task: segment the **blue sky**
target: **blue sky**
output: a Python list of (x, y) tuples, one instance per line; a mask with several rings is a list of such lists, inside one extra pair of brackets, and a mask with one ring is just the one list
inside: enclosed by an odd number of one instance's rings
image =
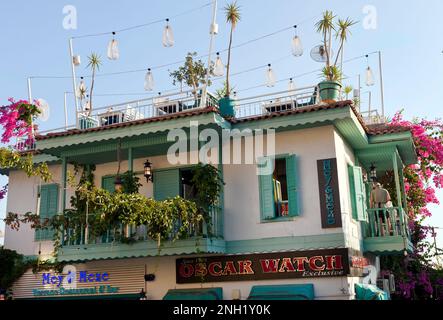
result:
[[(410, 0), (397, 1), (341, 0), (328, 1), (276, 0), (239, 0), (243, 16), (234, 35), (234, 45), (253, 39), (296, 24), (305, 49), (304, 55), (298, 58), (290, 57), (290, 42), (294, 30), (288, 30), (233, 50), (232, 55), (232, 71), (236, 72), (271, 63), (278, 80), (316, 70), (322, 66), (310, 59), (309, 50), (320, 42), (320, 36), (314, 32), (314, 25), (323, 10), (330, 9), (340, 16), (360, 21), (353, 29), (353, 34), (346, 46), (345, 59), (358, 57), (370, 52), (382, 50), (386, 114), (391, 115), (404, 107), (406, 117), (420, 116), (432, 119), (443, 115), (438, 94), (443, 86), (443, 46), (436, 36), (442, 30), (443, 22), (440, 18), (443, 4), (440, 0), (428, 0), (424, 3)], [(161, 43), (162, 23), (117, 34), (121, 58), (116, 61), (106, 60), (106, 46), (111, 36), (74, 39), (74, 52), (81, 55), (82, 65), (77, 68), (77, 73), (87, 75), (86, 58), (92, 51), (102, 55), (103, 65), (98, 74), (141, 69), (181, 60), (190, 51), (207, 54), (209, 41), (208, 32), (211, 13), (209, 6), (176, 18), (171, 17), (210, 2), (209, 0), (119, 1), (17, 1), (0, 1), (0, 102), (6, 103), (8, 97), (27, 98), (26, 81), (27, 76), (70, 76), (68, 49), (68, 37), (111, 31), (170, 17), (176, 44), (171, 48), (164, 48)], [(94, 97), (95, 104), (105, 105), (150, 96), (143, 92), (144, 72), (97, 78), (95, 92), (99, 94), (118, 93), (140, 93), (139, 95)], [(40, 124), (41, 130), (63, 126), (63, 92), (72, 90), (70, 79), (35, 79), (32, 83), (34, 97), (47, 99), (51, 107), (50, 121)], [(235, 76), (231, 80), (240, 97), (287, 89), (287, 82), (278, 83), (274, 89), (263, 87), (246, 91), (242, 90), (264, 83), (265, 68)], [(358, 59), (345, 64), (344, 72), (350, 78), (345, 82), (357, 87), (357, 74), (364, 74), (366, 59)], [(173, 89), (167, 68), (154, 70), (155, 92)], [(215, 50), (227, 49), (229, 30), (223, 19), (220, 7), (218, 21), (220, 29), (215, 41)], [(63, 29), (63, 8), (67, 5), (74, 5), (77, 11), (77, 30)], [(366, 15), (363, 8), (369, 5), (377, 10), (377, 28), (368, 30), (363, 27)], [(440, 206), (432, 206), (433, 218), (429, 219), (430, 224), (443, 228), (443, 213)], [(295, 79), (297, 86), (313, 85), (319, 81), (317, 73)], [(368, 88), (364, 86), (362, 91), (372, 90), (374, 107), (381, 106), (377, 79), (376, 86)], [(68, 100), (69, 122), (74, 123), (73, 97)], [(378, 78), (376, 55), (370, 55), (369, 63)], [(0, 203), (0, 217), (4, 217), (6, 200)], [(221, 87), (221, 81), (216, 81), (211, 90)], [(443, 229), (438, 239), (443, 246)], [(226, 1), (219, 0), (219, 7), (225, 6)], [(437, 194), (443, 202), (443, 191)], [(226, 63), (226, 55), (222, 54), (222, 59)], [(0, 177), (2, 185), (7, 179)], [(175, 65), (168, 68), (174, 71)]]

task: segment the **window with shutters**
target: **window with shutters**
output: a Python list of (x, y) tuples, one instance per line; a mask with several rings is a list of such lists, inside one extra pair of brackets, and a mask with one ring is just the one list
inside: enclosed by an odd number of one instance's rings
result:
[(185, 168), (177, 168), (161, 170), (154, 172), (154, 198), (157, 200), (163, 200), (177, 196), (181, 196), (185, 199), (191, 200), (195, 199), (195, 189), (192, 182), (192, 167), (187, 167)]
[(297, 159), (295, 155), (283, 155), (272, 157), (266, 157), (259, 159), (259, 168), (263, 168), (263, 166), (270, 166), (271, 171), (267, 172), (261, 172), (267, 174), (261, 174), (259, 169), (259, 188), (261, 220), (271, 220), (297, 216), (299, 215), (297, 181)]
[(355, 220), (362, 221), (367, 221), (366, 208), (366, 204), (365, 187), (363, 181), (362, 172), (361, 168), (357, 166), (353, 166), (349, 165), (348, 168), (349, 177), (350, 193), (352, 209), (352, 215)]
[[(40, 205), (39, 214), (41, 222), (43, 222), (55, 216), (58, 212), (59, 188), (59, 184), (50, 184), (46, 185), (42, 185), (39, 190), (40, 200)], [(53, 240), (54, 230), (50, 228), (46, 229), (42, 229), (36, 230), (35, 235), (35, 241), (49, 240)]]
[(113, 176), (106, 176), (102, 177), (102, 189), (106, 190), (111, 193), (115, 192), (115, 181), (116, 175), (111, 175)]

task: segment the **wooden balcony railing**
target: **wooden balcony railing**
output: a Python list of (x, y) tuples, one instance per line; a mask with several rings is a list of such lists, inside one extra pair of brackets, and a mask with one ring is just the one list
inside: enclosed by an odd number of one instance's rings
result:
[(375, 208), (367, 210), (368, 214), (368, 222), (366, 226), (366, 237), (373, 238), (381, 237), (398, 236), (402, 236), (410, 238), (409, 223), (408, 217), (403, 208), (399, 207), (392, 207), (388, 208)]

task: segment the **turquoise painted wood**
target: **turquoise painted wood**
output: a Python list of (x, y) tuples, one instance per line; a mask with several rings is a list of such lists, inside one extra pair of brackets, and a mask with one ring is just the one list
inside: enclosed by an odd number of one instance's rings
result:
[[(59, 184), (48, 184), (40, 186), (40, 209), (39, 213), (41, 221), (48, 219), (54, 216), (58, 213), (59, 189)], [(46, 229), (36, 230), (35, 235), (35, 241), (49, 240), (53, 240), (54, 231), (50, 228)]]
[(299, 198), (297, 184), (298, 186), (297, 179), (298, 179), (297, 174), (297, 159), (296, 155), (287, 155), (286, 158), (286, 170), (287, 180), (288, 202), (289, 216), (293, 217), (299, 215)]
[(361, 168), (357, 166), (348, 166), (349, 180), (351, 196), (352, 211), (352, 215), (355, 220), (362, 221), (366, 221), (366, 211), (365, 194)]
[(180, 195), (180, 177), (179, 168), (158, 171), (154, 171), (154, 200), (163, 200)]
[[(259, 195), (260, 203), (261, 219), (266, 220), (275, 218), (275, 211), (273, 179), (273, 174), (272, 176), (273, 168), (273, 159), (270, 157), (263, 157), (258, 160), (258, 165), (259, 173), (258, 177), (259, 181)], [(266, 174), (259, 174), (261, 173), (266, 173)], [(265, 167), (269, 166), (269, 168)], [(271, 174), (267, 174), (269, 172)]]
[(196, 238), (190, 238), (176, 241), (163, 241), (160, 253), (158, 246), (157, 241), (147, 240), (149, 241), (139, 241), (133, 244), (123, 244), (118, 242), (98, 244), (78, 245), (63, 246), (59, 251), (58, 257), (58, 261), (69, 262), (107, 259), (130, 258), (152, 256), (163, 256), (188, 254), (221, 253), (225, 253), (226, 249), (225, 241), (220, 239)]
[(314, 285), (311, 283), (307, 284), (300, 284), (278, 285), (258, 285), (251, 288), (250, 294), (247, 300), (314, 300)]
[(112, 176), (108, 176), (102, 177), (102, 189), (106, 190), (111, 193), (113, 193), (115, 190), (115, 177), (114, 175)]

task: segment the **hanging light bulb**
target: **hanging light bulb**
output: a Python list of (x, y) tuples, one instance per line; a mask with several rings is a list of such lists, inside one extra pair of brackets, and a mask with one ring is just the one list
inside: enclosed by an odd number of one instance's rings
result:
[(271, 67), (271, 64), (268, 64), (268, 69), (266, 73), (266, 84), (268, 87), (272, 87), (274, 86), (276, 81), (274, 72), (273, 71)]
[(374, 84), (374, 78), (372, 70), (369, 65), (368, 56), (369, 55), (366, 55), (367, 61), (367, 66), (368, 64), (366, 71), (366, 85), (369, 86), (373, 86)]
[(214, 76), (223, 76), (224, 74), (224, 66), (222, 62), (218, 51), (216, 54), (217, 55), (215, 63), (213, 72)]
[(117, 60), (119, 59), (119, 55), (118, 42), (114, 37), (116, 33), (112, 31), (113, 39), (109, 42), (107, 52), (107, 57), (111, 60)]
[(163, 33), (162, 42), (164, 47), (172, 47), (174, 44), (174, 38), (172, 29), (169, 25), (169, 19), (166, 19), (166, 25), (163, 31)]
[(288, 85), (288, 91), (294, 91), (296, 88), (294, 82), (292, 78), (290, 78)]
[(152, 91), (154, 87), (154, 81), (152, 73), (150, 68), (149, 67), (145, 77), (144, 88), (147, 91)]
[(292, 40), (292, 54), (296, 57), (302, 56), (303, 54), (303, 47), (300, 38), (297, 34), (297, 27), (296, 25), (294, 26), (295, 30), (295, 35)]

